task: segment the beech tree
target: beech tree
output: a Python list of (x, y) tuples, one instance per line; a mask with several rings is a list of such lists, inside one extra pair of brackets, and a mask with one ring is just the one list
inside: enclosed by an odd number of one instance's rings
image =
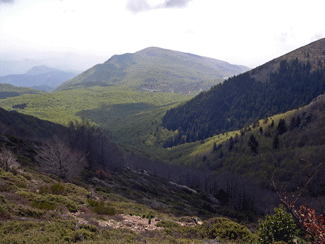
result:
[(61, 139), (57, 136), (54, 136), (52, 140), (45, 142), (41, 147), (36, 158), (37, 161), (42, 169), (46, 172), (59, 176), (61, 179), (66, 180), (72, 179), (74, 177), (78, 177), (81, 173), (86, 164), (85, 156), (81, 153), (73, 150)]
[(5, 148), (1, 148), (0, 155), (0, 162), (2, 166), (5, 170), (5, 171), (9, 171), (9, 169), (13, 166), (17, 165), (18, 163), (16, 159), (10, 150)]

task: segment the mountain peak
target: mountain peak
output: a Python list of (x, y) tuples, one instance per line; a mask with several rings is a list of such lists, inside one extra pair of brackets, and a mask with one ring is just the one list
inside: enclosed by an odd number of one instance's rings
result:
[(37, 75), (49, 73), (59, 71), (59, 70), (43, 65), (39, 66), (35, 66), (25, 73), (27, 75)]
[(207, 58), (192, 54), (155, 47), (149, 47), (134, 53), (127, 53), (120, 55), (115, 55), (102, 64), (98, 64), (84, 72), (75, 78), (65, 83), (56, 90), (69, 89), (73, 87), (87, 86), (94, 86), (121, 85), (133, 87), (145, 91), (180, 92), (187, 93), (191, 91), (208, 90), (211, 86), (220, 82), (226, 77), (241, 73), (248, 70), (250, 68), (230, 64), (226, 62), (210, 58)]

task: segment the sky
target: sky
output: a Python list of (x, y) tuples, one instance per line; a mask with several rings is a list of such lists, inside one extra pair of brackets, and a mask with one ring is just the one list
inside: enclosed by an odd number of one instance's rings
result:
[(225, 61), (234, 64), (244, 65), (253, 68), (293, 50), (325, 36), (325, 30), (323, 8), (323, 1), (318, 0), (301, 1), (297, 0), (184, 0), (0, 0), (0, 60), (33, 58), (38, 59), (56, 58), (66, 64), (73, 63), (80, 69), (85, 69), (108, 60), (113, 54), (133, 53), (152, 46), (200, 55)]

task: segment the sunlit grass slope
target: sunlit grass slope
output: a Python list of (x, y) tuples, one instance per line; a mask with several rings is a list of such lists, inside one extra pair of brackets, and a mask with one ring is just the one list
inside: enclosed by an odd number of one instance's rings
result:
[[(75, 89), (60, 92), (18, 96), (0, 100), (0, 107), (9, 111), (15, 110), (21, 113), (31, 115), (41, 119), (47, 120), (64, 125), (66, 125), (71, 121), (86, 119), (100, 126), (110, 130), (114, 139), (121, 143), (136, 146), (155, 146), (160, 143), (165, 139), (167, 131), (162, 129), (159, 133), (160, 137), (153, 136), (161, 122), (161, 118), (168, 109), (192, 97), (187, 95), (168, 93), (139, 92), (132, 88), (112, 86), (107, 87), (93, 87), (85, 89)], [(21, 104), (26, 104), (23, 109), (19, 108)]]

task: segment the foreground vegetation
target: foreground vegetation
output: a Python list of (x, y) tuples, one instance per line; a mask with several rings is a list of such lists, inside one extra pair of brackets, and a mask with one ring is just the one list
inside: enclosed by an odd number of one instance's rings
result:
[[(232, 190), (236, 190), (239, 197), (231, 196), (232, 200), (227, 202), (220, 193), (213, 195), (207, 193), (213, 188), (207, 188), (203, 191), (202, 185), (198, 184), (205, 176), (185, 168), (170, 167), (141, 159), (134, 156), (123, 157), (111, 142), (105, 142), (105, 133), (88, 123), (70, 123), (68, 131), (61, 135), (59, 134), (50, 141), (27, 141), (3, 133), (0, 138), (1, 149), (0, 190), (1, 211), (0, 240), (4, 243), (43, 242), (60, 243), (65, 242), (69, 243), (82, 241), (88, 243), (137, 243), (141, 242), (162, 243), (205, 243), (210, 239), (222, 243), (269, 243), (266, 238), (272, 238), (269, 233), (290, 223), (287, 239), (282, 239), (277, 236), (275, 240), (293, 241), (302, 236), (283, 213), (276, 217), (283, 225), (274, 226), (271, 217), (257, 225), (256, 220), (264, 215), (250, 216), (247, 205), (241, 205), (243, 200), (250, 196), (247, 188), (238, 189), (239, 184), (243, 185), (241, 181), (234, 182), (233, 176), (229, 175), (222, 179), (220, 175), (215, 177), (215, 189), (222, 189), (222, 180), (232, 177), (226, 184), (232, 183)], [(176, 180), (197, 186), (195, 190), (159, 177), (164, 171)], [(213, 184), (213, 181), (206, 181), (206, 184)], [(207, 174), (208, 179), (214, 175)], [(254, 205), (250, 211), (255, 211)]]
[[(150, 176), (147, 172), (140, 172), (125, 169), (114, 174), (110, 174), (97, 172), (91, 183), (86, 184), (75, 178), (75, 183), (63, 182), (55, 176), (37, 172), (36, 170), (29, 167), (12, 167), (8, 172), (0, 167), (0, 200), (1, 204), (0, 213), (0, 243), (73, 243), (77, 242), (88, 243), (205, 243), (210, 239), (221, 243), (269, 243), (265, 237), (270, 235), (264, 228), (280, 228), (273, 225), (267, 218), (265, 222), (261, 221), (259, 226), (251, 223), (248, 228), (227, 218), (197, 213), (193, 216), (189, 211), (193, 206), (193, 200), (203, 198), (167, 181)], [(146, 178), (145, 182), (153, 183), (158, 180), (160, 185), (155, 185), (154, 191), (170, 191), (169, 199), (163, 205), (161, 196), (156, 195), (156, 198), (139, 204), (138, 200), (143, 198), (130, 198), (130, 195), (139, 194), (150, 194), (150, 185), (139, 188), (133, 188), (127, 185), (142, 177)], [(287, 215), (283, 216), (276, 211), (275, 217), (289, 235), (282, 238), (278, 236), (273, 240), (287, 240), (291, 241), (298, 238), (298, 232)], [(168, 205), (171, 199), (178, 196), (189, 199), (186, 212), (179, 212), (181, 205), (180, 200), (176, 200), (174, 207)], [(256, 234), (250, 232), (256, 228)]]
[(212, 213), (203, 211), (206, 204), (212, 204), (202, 198), (203, 193), (195, 194), (183, 187), (170, 183), (166, 180), (152, 176), (146, 172), (135, 171), (126, 168), (113, 172), (107, 173), (103, 171), (92, 172), (92, 176), (87, 173), (88, 180), (84, 181), (79, 178), (74, 178), (72, 183), (65, 181), (57, 176), (38, 171), (46, 168), (19, 166), (25, 162), (16, 159), (16, 155), (10, 152), (10, 165), (9, 170), (3, 163), (8, 162), (3, 156), (7, 151), (2, 145), (1, 149), (0, 188), (0, 200), (1, 204), (0, 213), (0, 243), (71, 243), (75, 242), (94, 243), (205, 243), (204, 240), (217, 239), (221, 240), (225, 243), (231, 240), (236, 243), (242, 243), (247, 240), (252, 240), (256, 238), (246, 227), (224, 218), (214, 218)]

